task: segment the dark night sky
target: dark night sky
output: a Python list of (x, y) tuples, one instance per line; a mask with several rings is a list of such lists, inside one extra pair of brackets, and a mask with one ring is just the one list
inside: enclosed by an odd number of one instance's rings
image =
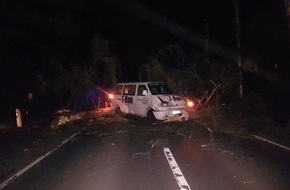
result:
[[(0, 0), (0, 77), (1, 99), (6, 107), (16, 107), (19, 101), (19, 97), (23, 97), (33, 86), (37, 72), (48, 74), (48, 66), (52, 59), (57, 59), (66, 64), (82, 64), (91, 60), (91, 41), (94, 35), (98, 35), (101, 39), (108, 39), (115, 42), (115, 50), (124, 71), (138, 70), (140, 64), (144, 63), (149, 56), (155, 56), (159, 49), (170, 44), (186, 44), (184, 40), (147, 22), (109, 2), (114, 1), (82, 0)], [(243, 55), (255, 57), (266, 67), (273, 69), (276, 63), (281, 74), (288, 75), (285, 68), (289, 62), (289, 35), (284, 4), (284, 0), (240, 0), (241, 44)], [(189, 0), (185, 1), (147, 0), (135, 0), (135, 1), (199, 34), (205, 35), (205, 18), (209, 27), (209, 38), (232, 49), (236, 49), (236, 33), (233, 0)], [(123, 80), (136, 80), (137, 74), (129, 71)]]

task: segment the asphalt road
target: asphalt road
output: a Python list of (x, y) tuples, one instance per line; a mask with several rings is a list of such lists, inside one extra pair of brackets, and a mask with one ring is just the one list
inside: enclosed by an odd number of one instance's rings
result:
[[(163, 126), (144, 127), (142, 123), (136, 123), (128, 130), (124, 127), (120, 130), (111, 128), (106, 124), (89, 126), (83, 131), (72, 138), (51, 154), (46, 157), (26, 172), (6, 186), (3, 190), (33, 190), (37, 189), (50, 190), (75, 190), (94, 190), (98, 189), (103, 190), (176, 190), (181, 189), (204, 190), (223, 190), (227, 189), (240, 190), (250, 189), (277, 190), (289, 189), (290, 185), (289, 177), (290, 167), (289, 163), (290, 155), (288, 151), (250, 137), (235, 137), (216, 134), (212, 135), (207, 131), (207, 135), (180, 136), (169, 133), (160, 132)], [(183, 175), (176, 174), (176, 166), (172, 167), (165, 156), (164, 147), (168, 147)], [(189, 186), (180, 186), (181, 177), (186, 181)], [(168, 159), (172, 161), (172, 156)]]

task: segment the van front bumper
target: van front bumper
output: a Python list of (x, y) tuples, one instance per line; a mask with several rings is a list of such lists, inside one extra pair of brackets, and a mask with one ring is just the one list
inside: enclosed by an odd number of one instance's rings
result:
[(184, 121), (188, 120), (188, 116), (189, 116), (188, 112), (185, 110), (181, 110), (175, 109), (177, 110), (168, 110), (164, 111), (166, 110), (160, 111), (153, 111), (154, 114), (156, 119), (159, 120), (161, 120), (165, 122), (176, 121)]

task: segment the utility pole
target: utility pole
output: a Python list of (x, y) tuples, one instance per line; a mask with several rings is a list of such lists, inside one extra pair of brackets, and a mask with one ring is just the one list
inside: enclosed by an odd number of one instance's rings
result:
[(208, 51), (209, 47), (208, 49), (209, 39), (209, 28), (208, 19), (205, 19), (206, 31), (205, 46), (205, 63), (208, 63), (209, 62), (208, 55)]
[(288, 35), (290, 32), (290, 0), (285, 0), (285, 4), (286, 16), (288, 23), (288, 28), (289, 32)]
[(238, 52), (237, 59), (239, 70), (239, 96), (242, 100), (243, 96), (243, 75), (242, 70), (241, 53), (240, 36), (240, 28), (239, 11), (239, 0), (233, 0), (234, 2), (235, 10), (236, 28), (236, 32), (237, 48)]

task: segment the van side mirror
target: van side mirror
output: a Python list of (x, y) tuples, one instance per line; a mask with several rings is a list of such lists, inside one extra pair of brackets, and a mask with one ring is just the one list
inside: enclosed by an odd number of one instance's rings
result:
[(148, 92), (147, 90), (143, 90), (142, 93), (143, 96), (145, 96), (149, 93)]

